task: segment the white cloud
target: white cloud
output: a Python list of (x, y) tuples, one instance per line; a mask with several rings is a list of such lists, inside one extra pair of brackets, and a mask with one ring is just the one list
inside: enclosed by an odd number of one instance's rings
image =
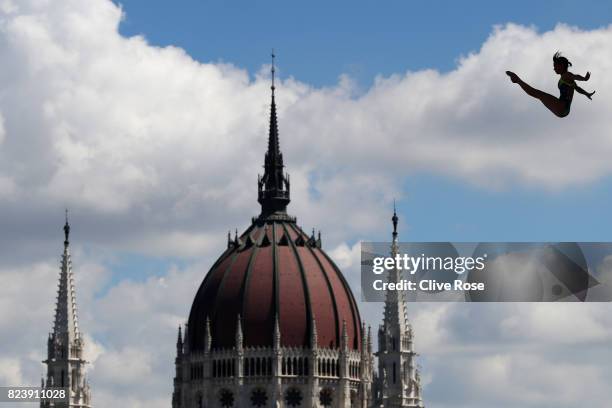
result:
[(119, 351), (107, 351), (102, 353), (99, 358), (95, 368), (96, 379), (99, 383), (108, 384), (129, 388), (145, 382), (151, 377), (152, 371), (151, 356), (147, 353), (138, 348), (133, 347), (123, 349)]
[[(142, 37), (123, 38), (117, 31), (122, 11), (107, 0), (94, 0), (87, 3), (65, 0), (54, 4), (24, 1), (0, 17), (3, 41), (0, 52), (3, 61), (11, 61), (0, 76), (3, 93), (0, 103), (6, 136), (0, 152), (0, 191), (10, 191), (16, 202), (44, 203), (27, 210), (47, 217), (66, 205), (85, 215), (115, 228), (115, 234), (93, 231), (88, 239), (141, 251), (144, 234), (153, 242), (162, 242), (168, 231), (197, 240), (204, 229), (219, 235), (229, 226), (244, 225), (246, 217), (256, 214), (255, 178), (263, 160), (269, 101), (268, 78), (264, 69), (251, 79), (246, 71), (229, 64), (198, 63), (178, 47), (153, 47)], [(290, 208), (305, 224), (322, 225), (334, 246), (353, 234), (366, 234), (379, 229), (371, 214), (386, 213), (392, 197), (400, 194), (404, 176), (420, 171), (440, 174), (486, 187), (504, 188), (513, 183), (556, 189), (603, 179), (611, 172), (608, 156), (612, 146), (605, 133), (612, 100), (602, 91), (591, 102), (577, 96), (571, 116), (561, 121), (509, 82), (503, 71), (513, 68), (534, 85), (555, 93), (550, 57), (560, 44), (579, 70), (592, 70), (593, 78), (584, 86), (604, 90), (608, 85), (612, 28), (585, 31), (561, 25), (542, 35), (531, 28), (511, 24), (497, 28), (479, 50), (460, 59), (456, 68), (448, 73), (427, 70), (380, 77), (366, 93), (356, 96), (349, 77), (343, 76), (336, 87), (317, 89), (290, 77), (278, 86), (281, 144), (293, 182), (293, 202)], [(175, 245), (167, 249), (178, 255), (197, 255), (203, 245)]]
[(21, 371), (21, 367), (19, 358), (14, 358), (0, 357), (0, 383), (4, 384), (7, 386), (9, 385), (18, 386), (23, 383), (23, 379)]
[(612, 342), (612, 318), (607, 316), (607, 308), (602, 309), (601, 305), (596, 303), (590, 304), (555, 303), (532, 304), (528, 309), (518, 309), (516, 313), (510, 315), (500, 322), (500, 327), (504, 335), (524, 341), (563, 344), (580, 344)]
[[(217, 252), (222, 249), (226, 229), (244, 226), (256, 212), (255, 181), (263, 159), (269, 102), (268, 77), (264, 69), (252, 79), (246, 71), (229, 64), (198, 63), (178, 47), (154, 48), (142, 37), (123, 38), (118, 32), (122, 10), (107, 0), (0, 1), (0, 58), (4, 63), (0, 75), (0, 197), (2, 277), (4, 284), (0, 289), (0, 379), (38, 383), (45, 338), (50, 322), (57, 273), (56, 257), (59, 228), (49, 226), (65, 206), (70, 206), (76, 219), (73, 228), (79, 240), (106, 251), (107, 257), (76, 251), (79, 312), (94, 363), (91, 372), (95, 400), (102, 406), (165, 406), (169, 401), (176, 326), (186, 319), (192, 297)], [(600, 91), (591, 102), (577, 96), (570, 117), (560, 121), (510, 83), (503, 72), (512, 68), (535, 86), (555, 91), (550, 54), (560, 47), (572, 59), (578, 72), (591, 71), (594, 78), (584, 87), (600, 90), (610, 88), (612, 27), (586, 31), (561, 25), (546, 33), (512, 24), (497, 28), (479, 50), (461, 59), (456, 69), (444, 74), (430, 69), (380, 77), (369, 91), (359, 95), (348, 77), (342, 77), (336, 87), (318, 89), (290, 77), (278, 85), (281, 144), (292, 180), (292, 211), (304, 226), (322, 228), (324, 242), (347, 272), (352, 283), (358, 282), (358, 247), (342, 243), (387, 229), (390, 200), (400, 194), (404, 176), (419, 171), (440, 174), (488, 188), (504, 188), (514, 183), (556, 190), (609, 177), (612, 143), (607, 135), (612, 97)], [(604, 307), (563, 309), (564, 316), (581, 332), (568, 337), (572, 347), (593, 346), (584, 365), (570, 361), (558, 337), (566, 334), (556, 310), (544, 307), (412, 305), (409, 312), (414, 318), (418, 347), (428, 353), (423, 363), (431, 378), (431, 406), (445, 404), (435, 386), (453, 386), (444, 373), (456, 363), (453, 373), (466, 377), (465, 389), (478, 384), (480, 368), (521, 398), (491, 391), (483, 406), (501, 406), (490, 401), (500, 394), (522, 407), (539, 403), (542, 393), (558, 389), (541, 377), (551, 373), (582, 376), (562, 392), (556, 406), (575, 406), (578, 387), (589, 391), (593, 406), (602, 406), (601, 383), (612, 376), (601, 368), (604, 343), (610, 336)], [(105, 263), (119, 251), (160, 256), (198, 256), (202, 261), (184, 268), (172, 267), (163, 275), (130, 280), (112, 276)], [(380, 320), (380, 305), (361, 304), (367, 321), (374, 324)], [(457, 405), (473, 407), (464, 391), (449, 389)], [(520, 353), (533, 348), (551, 348), (534, 362)], [(499, 357), (497, 352), (515, 348), (511, 358)], [(457, 360), (481, 349), (471, 362)], [(25, 341), (14, 343), (16, 334)]]
[(343, 271), (360, 265), (361, 247), (361, 242), (358, 242), (351, 247), (345, 243), (341, 244), (332, 250), (329, 251), (329, 255), (334, 259), (336, 263)]

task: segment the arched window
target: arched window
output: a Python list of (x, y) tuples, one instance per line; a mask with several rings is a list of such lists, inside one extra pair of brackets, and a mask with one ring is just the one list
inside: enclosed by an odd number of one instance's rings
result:
[(248, 358), (244, 360), (244, 374), (245, 376), (249, 376), (249, 364), (250, 358), (249, 360)]
[(61, 373), (61, 380), (60, 378), (61, 387), (65, 387), (65, 372), (62, 368)]

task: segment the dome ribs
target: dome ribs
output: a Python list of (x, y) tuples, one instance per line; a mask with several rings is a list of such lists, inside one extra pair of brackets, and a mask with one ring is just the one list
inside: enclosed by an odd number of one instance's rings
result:
[(316, 317), (317, 345), (322, 348), (338, 348), (342, 346), (342, 326), (346, 320), (349, 349), (361, 350), (362, 331), (356, 302), (345, 278), (329, 256), (319, 247), (317, 239), (306, 234), (294, 221), (270, 217), (266, 219), (255, 219), (253, 223), (240, 237), (240, 245), (225, 251), (209, 271), (196, 295), (190, 315), (189, 339), (193, 350), (203, 350), (206, 318), (211, 319), (212, 349), (231, 349), (235, 346), (237, 315), (242, 316), (243, 347), (269, 347), (273, 345), (275, 320), (278, 315), (282, 346), (292, 348), (311, 347), (314, 319)]
[(316, 294), (317, 301), (313, 305), (312, 313), (318, 318), (317, 333), (320, 347), (338, 347), (340, 343), (340, 325), (337, 307), (334, 294), (327, 275), (311, 248), (297, 245), (300, 241), (305, 242), (304, 233), (297, 225), (291, 224), (292, 232), (298, 236), (294, 241), (296, 244), (296, 254), (303, 264), (305, 270), (309, 272), (307, 282), (314, 287), (309, 288), (310, 293)]
[(282, 224), (283, 232), (282, 241), (283, 237), (289, 243), (290, 249), (295, 257), (299, 269), (300, 281), (303, 291), (303, 295), (305, 306), (305, 310), (306, 328), (303, 339), (301, 344), (307, 345), (312, 334), (313, 330), (313, 324), (312, 301), (310, 292), (308, 286), (303, 264), (299, 256), (295, 245), (292, 241), (287, 239), (289, 233), (287, 230), (287, 224)]
[[(273, 327), (273, 319), (271, 320), (269, 316), (274, 308), (274, 296), (273, 279), (269, 279), (262, 274), (268, 273), (273, 274), (273, 245), (263, 247), (256, 247), (252, 250), (253, 258), (247, 269), (243, 291), (241, 295), (242, 302), (241, 307), (241, 314), (243, 317), (243, 323), (244, 343), (247, 347), (267, 344), (272, 341), (271, 335)], [(266, 284), (272, 282), (272, 286)]]
[(343, 313), (342, 314), (345, 321), (350, 315), (352, 322), (351, 327), (349, 327), (349, 343), (353, 349), (359, 350), (359, 340), (361, 337), (361, 324), (355, 301), (351, 290), (345, 278), (331, 259), (324, 251), (316, 251), (317, 255), (323, 258), (322, 263), (325, 262), (329, 268), (335, 271), (335, 273), (329, 275), (333, 277), (334, 291), (339, 291), (339, 286), (343, 288), (344, 292), (347, 293), (347, 297), (339, 301), (346, 304), (341, 305)]
[[(274, 307), (273, 312), (274, 313), (269, 315), (275, 320), (279, 318), (280, 304), (279, 281), (278, 260), (278, 256), (277, 245), (273, 245), (272, 248), (273, 272)], [(272, 233), (273, 241), (276, 242), (277, 228), (277, 224), (272, 222)], [(281, 343), (282, 341), (282, 335), (281, 337)]]
[(331, 259), (328, 254), (322, 251), (323, 256), (326, 257), (332, 266), (337, 272), (339, 277), (343, 284), (350, 299), (353, 316), (355, 322), (356, 328), (356, 337), (354, 343), (356, 344), (355, 349), (361, 350), (359, 346), (364, 347), (366, 346), (364, 344), (360, 344), (360, 340), (364, 333), (360, 332), (363, 330), (361, 323), (360, 316), (356, 301), (348, 283), (345, 277)]
[[(216, 263), (206, 276), (197, 292), (196, 297), (204, 299), (203, 303), (193, 305), (188, 322), (190, 328), (188, 332), (189, 344), (190, 348), (196, 350), (202, 349), (204, 344), (204, 327), (194, 323), (198, 321), (198, 316), (214, 307), (218, 291), (216, 291), (225, 276), (232, 267), (237, 257), (237, 253), (233, 251), (232, 256), (228, 256)], [(213, 316), (206, 315), (204, 318), (212, 318)]]
[[(309, 309), (309, 305), (310, 300), (304, 287), (304, 269), (292, 243), (291, 246), (278, 246), (277, 251), (278, 264), (279, 290), (281, 298), (279, 303), (283, 305), (278, 312), (282, 334), (281, 339), (282, 345), (286, 347), (300, 347), (308, 345)], [(279, 223), (279, 230), (285, 231), (286, 225)]]
[[(249, 252), (238, 252), (235, 260), (232, 265), (224, 275), (218, 289), (214, 306), (212, 320), (213, 341), (212, 348), (231, 348), (234, 344), (235, 327), (237, 323), (237, 315), (241, 312), (242, 304), (237, 304), (236, 299), (241, 299), (247, 270), (248, 270), (257, 251), (256, 250)], [(223, 342), (218, 341), (223, 338)]]

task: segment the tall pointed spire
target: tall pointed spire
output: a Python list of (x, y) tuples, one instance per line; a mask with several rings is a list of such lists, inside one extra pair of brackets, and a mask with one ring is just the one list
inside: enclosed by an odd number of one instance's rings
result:
[[(386, 407), (389, 406), (401, 408), (423, 408), (421, 396), (411, 394), (415, 380), (412, 368), (416, 354), (412, 348), (412, 330), (407, 318), (406, 304), (403, 292), (399, 291), (387, 291), (385, 299), (383, 323), (379, 331), (379, 349), (377, 353), (379, 365), (379, 382), (377, 386), (381, 393), (380, 401), (376, 403)], [(397, 229), (399, 220), (394, 200), (394, 210), (391, 220), (393, 224), (391, 251), (391, 256), (396, 257), (400, 252)], [(388, 282), (398, 282), (402, 279), (401, 272), (397, 267), (389, 271)]]
[(282, 154), (280, 150), (278, 125), (275, 98), (275, 54), (272, 50), (271, 79), (271, 104), (269, 130), (268, 147), (265, 157), (264, 168), (264, 175), (259, 177), (258, 182), (258, 201), (262, 207), (262, 215), (266, 216), (276, 212), (285, 213), (287, 204), (290, 202), (290, 192), (289, 176), (282, 171), (284, 167)]
[(60, 275), (58, 289), (54, 326), (54, 334), (58, 336), (66, 335), (69, 342), (79, 338), (80, 336), (78, 325), (76, 298), (69, 246), (69, 242), (70, 226), (68, 220), (68, 210), (66, 210), (66, 221), (63, 228), (65, 236), (64, 247), (64, 252), (62, 256)]
[[(79, 330), (76, 301), (76, 296), (69, 244), (70, 226), (68, 218), (68, 210), (66, 210), (66, 220), (63, 228), (65, 237), (64, 244), (64, 249), (62, 257), (53, 329), (47, 341), (47, 358), (44, 362), (47, 366), (46, 387), (58, 386), (72, 390), (69, 397), (66, 407), (91, 408), (91, 391), (85, 375), (85, 368), (86, 362), (83, 355), (84, 343)], [(48, 408), (56, 405), (49, 401), (41, 400), (41, 408)]]

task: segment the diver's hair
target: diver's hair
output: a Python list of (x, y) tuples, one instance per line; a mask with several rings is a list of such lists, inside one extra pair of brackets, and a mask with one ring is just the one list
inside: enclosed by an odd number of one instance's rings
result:
[(557, 51), (554, 55), (553, 58), (553, 62), (556, 64), (560, 64), (566, 68), (564, 69), (568, 69), (569, 66), (572, 66), (571, 62), (570, 62), (566, 57), (562, 56), (561, 52)]

